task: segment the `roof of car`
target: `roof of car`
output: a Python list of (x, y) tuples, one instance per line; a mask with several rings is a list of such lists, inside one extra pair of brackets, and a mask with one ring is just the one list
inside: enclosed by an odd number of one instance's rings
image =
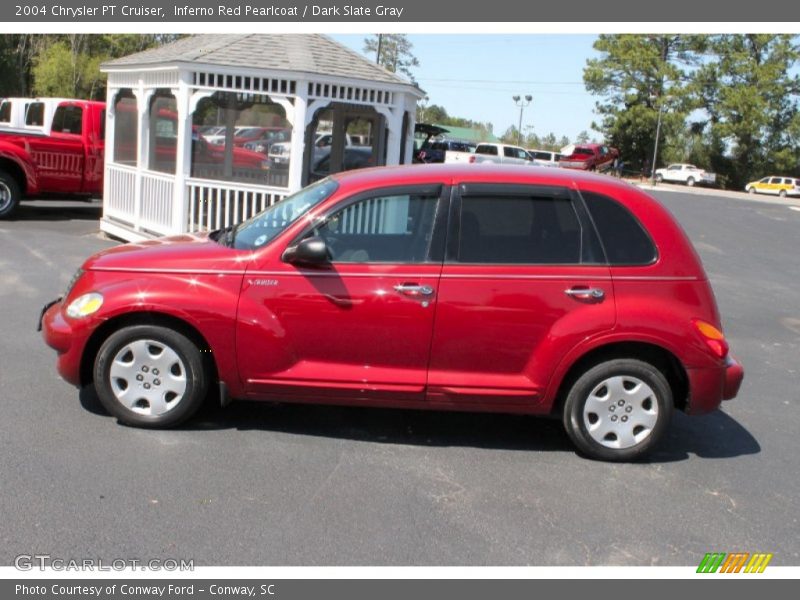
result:
[(607, 176), (569, 169), (557, 169), (525, 165), (470, 164), (442, 163), (440, 164), (429, 164), (377, 167), (337, 173), (333, 176), (343, 184), (356, 187), (376, 185), (398, 185), (418, 183), (484, 182), (491, 183), (526, 183), (569, 186), (583, 181), (630, 188), (630, 184), (618, 181)]

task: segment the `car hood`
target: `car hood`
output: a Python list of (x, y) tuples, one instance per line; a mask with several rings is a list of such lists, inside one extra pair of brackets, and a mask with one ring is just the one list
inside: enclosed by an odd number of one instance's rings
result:
[(250, 251), (236, 250), (218, 243), (205, 234), (185, 234), (117, 246), (103, 251), (90, 257), (83, 265), (84, 270), (103, 270), (107, 271), (204, 273), (213, 272), (244, 272), (251, 258)]

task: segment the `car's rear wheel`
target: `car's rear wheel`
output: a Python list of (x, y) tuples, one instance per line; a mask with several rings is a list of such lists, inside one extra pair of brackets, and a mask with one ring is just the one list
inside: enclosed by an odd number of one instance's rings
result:
[(686, 182), (687, 186), (692, 187), (696, 184), (695, 180), (693, 177), (689, 177)]
[(568, 393), (564, 407), (563, 422), (568, 434), (581, 453), (591, 458), (610, 461), (627, 461), (641, 458), (654, 447), (667, 429), (673, 410), (673, 399), (670, 386), (663, 374), (651, 364), (633, 359), (615, 359), (596, 365), (588, 370), (575, 381)]
[(191, 417), (201, 406), (207, 390), (207, 378), (201, 354), (195, 344), (179, 332), (161, 326), (137, 325), (120, 329), (109, 337), (99, 349), (94, 365), (94, 382), (100, 401), (109, 412), (127, 425), (152, 428), (162, 428), (176, 425)]

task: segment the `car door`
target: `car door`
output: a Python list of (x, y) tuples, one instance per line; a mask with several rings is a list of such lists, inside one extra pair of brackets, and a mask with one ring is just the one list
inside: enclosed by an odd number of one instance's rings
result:
[(567, 351), (585, 339), (612, 328), (615, 321), (614, 296), (608, 267), (579, 197), (567, 188), (512, 185), (466, 184), (460, 185), (452, 207), (451, 226), (440, 284), (428, 380), (428, 401), (434, 405), (463, 405), (467, 407), (507, 409), (524, 406), (531, 411), (541, 401), (553, 370)]
[(312, 224), (287, 247), (313, 235), (324, 240), (330, 253), (330, 262), (320, 267), (301, 267), (282, 261), (260, 265), (247, 272), (241, 295), (237, 343), (241, 376), (249, 393), (254, 396), (320, 400), (404, 402), (423, 400), (444, 244), (448, 198), (441, 184), (384, 189), (361, 194), (339, 204), (320, 221)]
[(74, 193), (82, 191), (84, 172), (86, 160), (83, 132), (83, 110), (81, 106), (64, 103), (58, 106), (54, 113), (50, 135), (30, 136), (29, 144), (33, 158), (37, 163), (41, 189), (56, 190), (66, 193)]

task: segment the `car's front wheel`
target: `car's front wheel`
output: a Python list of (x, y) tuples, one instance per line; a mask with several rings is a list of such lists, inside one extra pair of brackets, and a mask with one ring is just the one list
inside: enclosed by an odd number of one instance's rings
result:
[(15, 179), (6, 172), (0, 171), (0, 219), (8, 218), (12, 215), (18, 206), (21, 194), (19, 185)]
[(779, 195), (781, 198), (785, 198), (787, 195), (787, 194), (786, 190), (780, 190)]
[(615, 359), (596, 365), (588, 370), (575, 381), (568, 393), (564, 407), (563, 422), (569, 436), (581, 452), (591, 458), (610, 461), (627, 461), (641, 458), (656, 445), (666, 430), (671, 419), (673, 410), (673, 399), (670, 386), (663, 374), (651, 364), (633, 359)]
[(748, 188), (747, 191), (750, 194), (754, 194), (756, 193), (756, 189), (752, 186)]
[(657, 173), (655, 177), (656, 182), (660, 183), (663, 182), (663, 175), (659, 173)]
[(176, 425), (191, 417), (203, 403), (207, 388), (207, 377), (200, 351), (194, 343), (181, 333), (165, 327), (148, 325), (136, 325), (120, 329), (107, 338), (98, 351), (94, 367), (94, 381), (98, 396), (104, 407), (121, 422), (129, 425), (152, 428), (163, 428)]

